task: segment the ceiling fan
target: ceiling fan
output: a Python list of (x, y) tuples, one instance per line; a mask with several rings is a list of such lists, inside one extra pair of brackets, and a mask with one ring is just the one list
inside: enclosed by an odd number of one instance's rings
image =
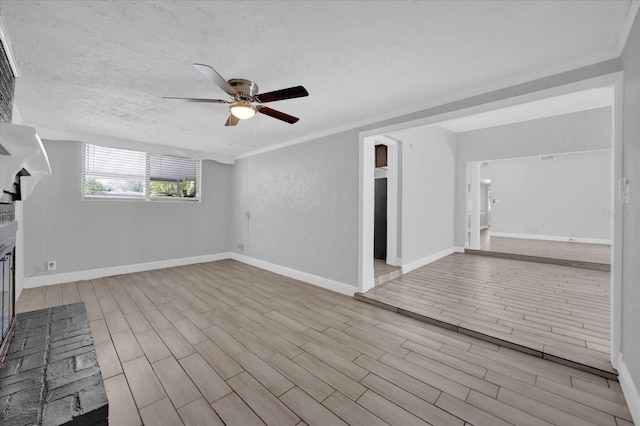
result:
[(309, 94), (303, 86), (297, 86), (265, 93), (259, 94), (257, 84), (249, 80), (236, 78), (226, 81), (213, 67), (203, 64), (194, 63), (193, 65), (197, 70), (231, 96), (232, 100), (189, 98), (165, 97), (161, 99), (172, 101), (178, 101), (204, 103), (220, 103), (229, 104), (229, 116), (224, 126), (234, 126), (238, 124), (239, 120), (252, 118), (258, 112), (286, 122), (292, 124), (298, 122), (299, 118), (287, 114), (263, 105), (254, 105), (254, 103), (262, 104), (275, 101), (308, 96)]

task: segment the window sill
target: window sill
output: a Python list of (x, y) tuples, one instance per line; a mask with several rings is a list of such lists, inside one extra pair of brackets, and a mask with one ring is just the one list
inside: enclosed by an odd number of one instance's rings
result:
[(83, 195), (82, 198), (86, 201), (111, 201), (132, 202), (141, 203), (139, 202), (164, 203), (200, 203), (202, 199), (198, 198), (162, 197), (142, 198), (127, 197), (111, 196), (99, 196)]

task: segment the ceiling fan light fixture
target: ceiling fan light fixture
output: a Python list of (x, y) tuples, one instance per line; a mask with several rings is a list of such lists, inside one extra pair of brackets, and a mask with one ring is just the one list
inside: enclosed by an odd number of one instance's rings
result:
[(233, 103), (229, 108), (230, 113), (239, 119), (247, 119), (251, 118), (255, 115), (256, 111), (255, 107), (253, 107), (248, 101), (240, 100)]
[[(213, 67), (204, 64), (194, 63), (193, 65), (198, 71), (215, 84), (231, 97), (231, 100), (200, 98), (189, 98), (163, 97), (164, 100), (206, 103), (219, 103), (228, 105), (229, 115), (225, 124), (226, 127), (236, 126), (240, 120), (249, 119), (260, 113), (290, 124), (298, 122), (299, 118), (265, 106), (264, 103), (309, 96), (308, 91), (301, 85), (259, 94), (258, 85), (250, 80), (234, 78), (226, 81)], [(254, 102), (262, 105), (254, 106)]]

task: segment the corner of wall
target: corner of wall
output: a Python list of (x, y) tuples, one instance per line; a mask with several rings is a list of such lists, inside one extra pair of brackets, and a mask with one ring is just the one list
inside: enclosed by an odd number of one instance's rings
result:
[(630, 412), (634, 422), (636, 425), (640, 425), (640, 391), (638, 387), (634, 382), (632, 377), (624, 361), (624, 357), (620, 353), (618, 373), (619, 371), (619, 381)]
[(405, 274), (419, 268), (436, 261), (458, 251), (459, 247), (452, 247), (414, 261), (410, 262), (406, 264), (402, 265), (402, 273)]
[(237, 253), (231, 251), (230, 258), (234, 260), (285, 276), (339, 293), (349, 296), (353, 296), (358, 287), (301, 271), (279, 265)]

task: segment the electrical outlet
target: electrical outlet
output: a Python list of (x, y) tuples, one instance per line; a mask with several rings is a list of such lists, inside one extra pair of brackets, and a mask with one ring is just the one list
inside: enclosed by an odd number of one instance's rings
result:
[(250, 218), (251, 214), (251, 213), (250, 211), (246, 211), (245, 214), (247, 218)]
[(244, 250), (244, 244), (238, 244), (238, 248), (241, 250)]
[(53, 261), (47, 261), (47, 271), (55, 271), (57, 266), (55, 261), (51, 260)]

